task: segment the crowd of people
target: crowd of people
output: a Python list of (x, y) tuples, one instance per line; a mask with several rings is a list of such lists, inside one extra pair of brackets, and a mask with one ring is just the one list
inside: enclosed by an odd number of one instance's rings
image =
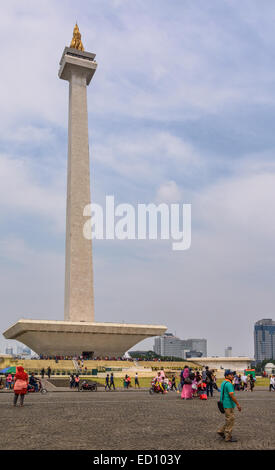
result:
[(253, 392), (256, 380), (256, 379), (252, 374), (244, 375), (239, 374), (235, 374), (233, 380), (234, 391), (249, 391)]
[[(207, 401), (208, 397), (213, 397), (214, 390), (221, 392), (217, 384), (215, 372), (207, 366), (200, 370), (194, 370), (186, 365), (177, 378), (175, 374), (166, 376), (163, 368), (158, 372), (156, 377), (152, 381), (151, 386), (151, 390), (165, 394), (170, 391), (174, 391), (181, 394), (181, 398), (185, 400), (196, 398)], [(20, 396), (20, 405), (23, 406), (24, 396), (28, 391), (39, 391), (42, 382), (32, 373), (29, 375), (25, 372), (23, 367), (19, 366), (16, 369), (16, 374), (7, 373), (4, 380), (0, 376), (0, 389), (14, 390), (14, 404), (15, 406)], [(232, 388), (234, 391), (248, 391), (253, 392), (255, 385), (256, 379), (253, 374), (243, 375), (232, 372)], [(105, 383), (105, 390), (116, 390), (114, 376), (113, 372), (106, 374)], [(74, 373), (70, 375), (70, 389), (80, 389), (80, 375)], [(125, 389), (132, 387), (130, 375), (126, 374), (123, 380), (123, 384)], [(270, 375), (269, 391), (275, 391), (275, 375)], [(46, 373), (50, 379), (51, 374), (51, 370), (49, 366), (46, 372), (44, 368), (40, 371), (42, 379)], [(134, 378), (134, 384), (135, 388), (141, 388), (137, 371)]]
[(129, 357), (112, 357), (108, 356), (100, 357), (88, 355), (70, 356), (62, 356), (57, 355), (53, 356), (47, 355), (42, 355), (42, 354), (39, 356), (35, 356), (30, 359), (41, 360), (53, 360), (57, 363), (59, 362), (57, 361), (68, 360), (73, 360), (79, 362), (90, 360), (97, 361), (101, 360), (108, 361), (128, 361), (133, 362), (140, 359), (137, 359)]
[(170, 391), (176, 391), (181, 394), (181, 399), (190, 399), (198, 397), (201, 399), (207, 399), (208, 396), (213, 396), (213, 389), (219, 390), (216, 383), (216, 377), (213, 370), (209, 370), (208, 365), (202, 372), (198, 370), (195, 371), (186, 365), (179, 375), (179, 382), (177, 386), (175, 374), (170, 378), (166, 377), (163, 369), (159, 371), (156, 377), (152, 381), (152, 390), (159, 391), (164, 394)]

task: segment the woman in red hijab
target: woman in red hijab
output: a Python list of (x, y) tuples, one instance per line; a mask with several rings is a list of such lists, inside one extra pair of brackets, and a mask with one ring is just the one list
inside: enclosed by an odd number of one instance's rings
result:
[(27, 391), (28, 381), (28, 375), (24, 370), (23, 366), (18, 366), (16, 369), (15, 379), (14, 390), (14, 406), (16, 406), (19, 394), (20, 396), (20, 406), (23, 406), (24, 399), (24, 395), (25, 395)]

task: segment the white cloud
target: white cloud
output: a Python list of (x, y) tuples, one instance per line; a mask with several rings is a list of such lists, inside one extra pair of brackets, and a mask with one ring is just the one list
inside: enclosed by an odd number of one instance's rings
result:
[(6, 155), (0, 154), (0, 173), (1, 177), (0, 194), (0, 207), (3, 215), (11, 212), (31, 214), (41, 218), (47, 219), (49, 223), (49, 229), (56, 230), (60, 232), (64, 232), (65, 222), (65, 176), (58, 171), (55, 174), (53, 168), (53, 176), (51, 182), (41, 184), (41, 180), (34, 174), (32, 160), (24, 158), (12, 158)]
[(99, 144), (96, 141), (93, 146), (93, 159), (99, 164), (107, 167), (117, 173), (137, 181), (141, 179), (145, 183), (152, 182), (157, 183), (164, 178), (168, 167), (175, 166), (181, 169), (181, 173), (189, 175), (202, 166), (203, 164), (202, 160), (191, 144), (180, 138), (175, 136), (168, 132), (161, 132), (149, 131), (145, 133), (138, 133), (125, 136), (124, 139), (119, 139), (114, 135), (107, 137), (103, 143)]
[(156, 201), (160, 203), (162, 202), (171, 203), (182, 201), (182, 191), (176, 183), (175, 181), (169, 181), (164, 183), (158, 188), (156, 196)]

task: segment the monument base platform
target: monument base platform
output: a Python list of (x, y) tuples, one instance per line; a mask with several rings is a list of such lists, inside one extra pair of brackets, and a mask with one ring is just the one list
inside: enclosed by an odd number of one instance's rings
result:
[(133, 346), (141, 341), (150, 337), (159, 336), (163, 335), (168, 327), (160, 325), (144, 325), (130, 324), (86, 322), (53, 321), (31, 320), (25, 320), (21, 319), (7, 330), (3, 334), (6, 339), (11, 339), (19, 341), (27, 346), (39, 355), (58, 356), (71, 356), (80, 355), (84, 352), (92, 353), (96, 357), (108, 356), (115, 357), (120, 357)]

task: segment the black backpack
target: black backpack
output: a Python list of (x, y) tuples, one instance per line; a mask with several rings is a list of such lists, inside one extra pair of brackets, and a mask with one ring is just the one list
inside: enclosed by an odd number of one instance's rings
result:
[(217, 403), (218, 408), (221, 413), (224, 414), (225, 412), (225, 410), (223, 404), (224, 392), (226, 384), (226, 382), (223, 387), (223, 389), (222, 400), (219, 400)]

